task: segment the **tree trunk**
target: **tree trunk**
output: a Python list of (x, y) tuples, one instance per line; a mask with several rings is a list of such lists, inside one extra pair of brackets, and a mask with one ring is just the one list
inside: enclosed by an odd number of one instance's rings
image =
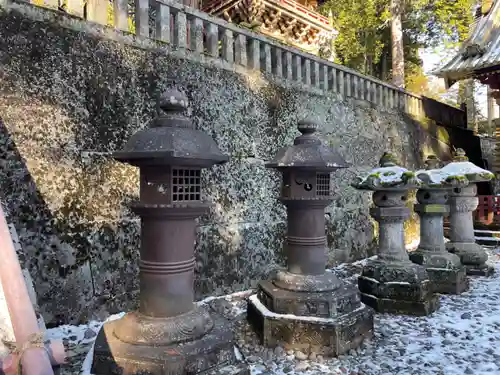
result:
[(392, 48), (392, 82), (395, 86), (403, 88), (405, 79), (404, 70), (404, 56), (403, 41), (402, 18), (402, 0), (391, 0), (391, 26)]
[(459, 82), (458, 102), (465, 105), (466, 109), (467, 123), (467, 128), (472, 130), (477, 133), (478, 129), (477, 127), (476, 114), (476, 107), (474, 99), (474, 80), (468, 79)]

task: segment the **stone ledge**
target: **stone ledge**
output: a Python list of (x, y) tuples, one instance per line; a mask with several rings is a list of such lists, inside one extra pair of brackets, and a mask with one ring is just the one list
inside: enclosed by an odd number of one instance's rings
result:
[(248, 304), (247, 319), (264, 346), (271, 347), (282, 345), (287, 349), (299, 350), (308, 353), (312, 352), (329, 356), (337, 356), (359, 346), (364, 339), (373, 337), (373, 310), (364, 305), (348, 314), (343, 315), (337, 318), (322, 318), (297, 316), (289, 314), (277, 314), (270, 311), (259, 301), (256, 294), (249, 298)]

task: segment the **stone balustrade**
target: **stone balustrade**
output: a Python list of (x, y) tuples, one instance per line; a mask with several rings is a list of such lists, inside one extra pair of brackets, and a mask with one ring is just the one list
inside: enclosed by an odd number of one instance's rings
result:
[[(244, 68), (260, 72), (273, 78), (299, 83), (315, 89), (339, 94), (342, 98), (352, 98), (370, 102), (380, 107), (399, 110), (416, 117), (424, 116), (423, 98), (375, 78), (367, 76), (348, 68), (317, 57), (258, 34), (179, 3), (166, 0), (135, 0), (135, 10), (131, 16), (127, 0), (115, 0), (111, 3), (103, 0), (88, 0), (85, 13), (81, 0), (63, 0), (65, 12), (78, 17), (85, 17), (89, 21), (111, 26), (126, 32), (134, 31), (137, 37), (153, 39), (165, 44), (168, 50), (184, 52), (205, 59), (216, 59), (231, 66), (238, 65)], [(59, 0), (45, 0), (41, 5), (39, 0), (32, 0), (34, 5), (50, 8), (60, 9)], [(5, 3), (18, 0), (1, 0)]]

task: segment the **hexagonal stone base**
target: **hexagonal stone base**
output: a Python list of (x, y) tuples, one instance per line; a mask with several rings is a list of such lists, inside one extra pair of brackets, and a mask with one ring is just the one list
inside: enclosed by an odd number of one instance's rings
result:
[(479, 266), (465, 265), (466, 270), (466, 274), (470, 276), (491, 276), (493, 275), (495, 271), (494, 267), (493, 267), (489, 265)]
[(427, 315), (435, 311), (439, 308), (439, 296), (435, 294), (432, 289), (428, 274), (424, 267), (410, 262), (398, 262), (388, 263), (378, 260), (367, 263), (364, 267), (361, 275), (358, 279), (358, 284), (361, 295), (361, 301), (379, 312), (385, 313), (415, 315)]
[(461, 294), (469, 289), (469, 281), (466, 275), (466, 268), (462, 267), (453, 269), (436, 268), (432, 268), (428, 267), (430, 268), (426, 268), (431, 284), (432, 288), (435, 293), (450, 294)]
[(92, 374), (99, 375), (192, 375), (196, 374), (211, 375), (251, 375), (248, 367), (243, 363), (237, 361), (234, 350), (233, 336), (228, 323), (223, 318), (212, 315), (214, 322), (214, 328), (200, 339), (176, 345), (164, 346), (152, 346), (128, 344), (118, 339), (113, 333), (118, 320), (105, 323), (99, 333), (95, 341)]
[(258, 291), (258, 296), (261, 302), (269, 309), (275, 313), (280, 314), (291, 314), (301, 316), (310, 316), (326, 318), (348, 313), (360, 306), (360, 299), (359, 292), (355, 285), (350, 284), (346, 284), (332, 291), (320, 292), (298, 292), (282, 289), (276, 286), (270, 281), (260, 281)]
[(247, 314), (247, 319), (261, 340), (263, 345), (269, 347), (283, 345), (287, 349), (299, 350), (306, 353), (313, 352), (331, 356), (337, 356), (357, 347), (366, 338), (370, 338), (373, 334), (373, 310), (362, 304), (356, 309), (349, 313), (333, 318), (325, 318), (298, 316), (287, 314), (277, 314), (270, 311), (262, 304), (257, 295), (253, 295), (249, 298)]

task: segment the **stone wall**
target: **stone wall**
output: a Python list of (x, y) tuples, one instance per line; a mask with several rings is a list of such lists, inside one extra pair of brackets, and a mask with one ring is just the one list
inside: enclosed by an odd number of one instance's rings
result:
[(441, 131), (394, 112), (385, 112), (364, 101), (346, 100), (333, 94), (320, 95), (304, 87), (279, 84), (258, 74), (242, 72), (165, 53), (148, 43), (27, 5), (19, 5), (14, 9), (0, 12), (0, 169), (0, 191), (10, 222), (14, 223), (22, 244), (21, 260), (30, 270), (36, 286), (39, 304), (48, 324), (75, 323), (132, 307), (137, 292), (138, 222), (126, 206), (138, 193), (138, 175), (136, 170), (113, 161), (108, 154), (120, 148), (132, 133), (153, 119), (157, 95), (171, 85), (186, 92), (191, 101), (190, 113), (196, 125), (213, 136), (222, 151), (230, 155), (232, 161), (203, 174), (204, 190), (214, 206), (210, 213), (200, 219), (197, 247), (196, 287), (197, 297), (246, 288), (266, 275), (282, 258), (281, 246), (285, 228), (285, 210), (278, 200), (279, 175), (264, 168), (264, 162), (276, 153), (279, 147), (289, 145), (297, 134), (296, 123), (302, 117), (311, 115), (323, 123), (322, 139), (339, 150), (352, 167), (334, 174), (335, 200), (327, 210), (327, 229), (331, 263), (363, 258), (373, 250), (374, 227), (368, 213), (370, 194), (357, 192), (349, 185), (356, 174), (373, 168), (384, 150), (393, 150), (405, 166), (412, 168), (420, 164), (424, 153), (448, 154), (448, 146), (435, 136)]

